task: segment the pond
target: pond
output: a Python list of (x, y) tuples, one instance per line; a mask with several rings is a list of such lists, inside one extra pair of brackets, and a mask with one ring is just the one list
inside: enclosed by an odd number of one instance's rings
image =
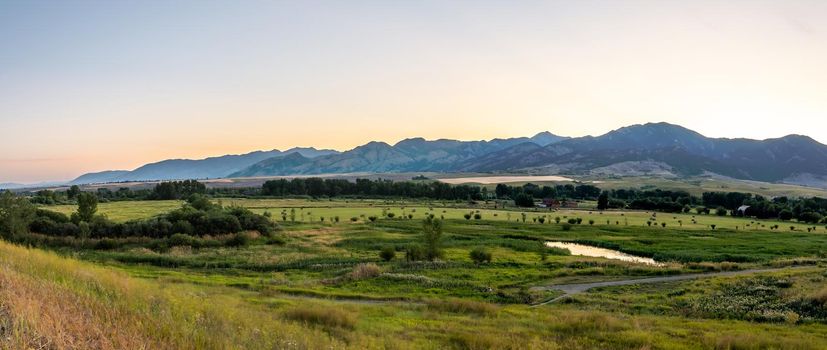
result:
[(649, 258), (636, 256), (613, 250), (568, 242), (546, 242), (546, 246), (566, 249), (570, 251), (572, 255), (595, 257), (599, 257), (637, 263), (641, 263), (656, 266), (663, 266), (663, 264), (657, 262), (653, 259)]

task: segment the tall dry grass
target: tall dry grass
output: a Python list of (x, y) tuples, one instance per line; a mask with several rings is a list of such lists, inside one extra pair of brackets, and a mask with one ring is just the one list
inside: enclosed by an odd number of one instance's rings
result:
[(359, 280), (373, 278), (378, 277), (382, 272), (381, 268), (377, 265), (373, 263), (363, 263), (355, 266), (350, 274), (350, 278), (354, 280)]
[(826, 308), (827, 308), (827, 286), (825, 286), (809, 295), (809, 299), (821, 305)]
[(425, 301), (427, 308), (438, 311), (465, 314), (488, 315), (494, 315), (497, 311), (497, 307), (492, 304), (472, 300), (452, 299), (440, 300), (434, 299)]
[(290, 320), (301, 322), (308, 325), (316, 325), (324, 327), (337, 327), (347, 329), (353, 329), (358, 319), (354, 313), (336, 308), (315, 306), (311, 307), (305, 306), (299, 306), (286, 311), (283, 316)]
[(342, 343), (321, 330), (306, 329), (300, 325), (280, 319), (276, 314), (255, 308), (228, 294), (178, 285), (167, 285), (159, 282), (135, 279), (113, 270), (58, 256), (52, 253), (20, 247), (0, 242), (0, 349), (230, 349), (289, 348), (308, 349), (342, 347)]

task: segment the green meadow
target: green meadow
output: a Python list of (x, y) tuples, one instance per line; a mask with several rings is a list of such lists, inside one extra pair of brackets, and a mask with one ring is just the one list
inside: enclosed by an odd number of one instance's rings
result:
[[(16, 317), (0, 317), (7, 331), (3, 348), (32, 348), (37, 340), (49, 338), (54, 349), (85, 343), (94, 348), (168, 348), (172, 349), (279, 348), (583, 349), (822, 349), (827, 347), (827, 230), (821, 226), (710, 215), (674, 214), (630, 211), (564, 210), (502, 208), (500, 203), (382, 200), (217, 199), (222, 205), (247, 207), (258, 213), (267, 213), (279, 226), (279, 242), (253, 234), (244, 246), (182, 244), (163, 238), (151, 240), (117, 239), (106, 245), (86, 244), (49, 247), (50, 252), (1, 244), (2, 307)], [(752, 269), (778, 270), (735, 276), (720, 276), (684, 281), (592, 289), (537, 307), (563, 292), (543, 286)], [(151, 217), (181, 206), (179, 201), (101, 202), (97, 211), (118, 222)], [(422, 242), (425, 215), (443, 218), (442, 257), (434, 261), (407, 261), (407, 249)], [(544, 246), (546, 241), (575, 242), (655, 259), (659, 266), (577, 255)], [(56, 323), (90, 331), (54, 334)], [(470, 252), (481, 249), (490, 254), (490, 261), (474, 261)], [(71, 213), (73, 206), (46, 206), (50, 210)], [(74, 302), (71, 310), (60, 309), (67, 299)]]
[[(259, 199), (219, 198), (214, 201), (226, 206), (241, 206), (258, 213), (271, 213), (275, 221), (282, 224), (288, 221), (292, 223), (329, 223), (338, 217), (340, 222), (350, 221), (354, 218), (359, 222), (368, 221), (370, 216), (385, 218), (389, 212), (396, 218), (422, 219), (426, 215), (433, 214), (437, 218), (462, 220), (466, 214), (471, 214), (470, 220), (474, 221), (473, 214), (480, 214), (480, 220), (495, 221), (523, 222), (523, 214), (526, 222), (538, 223), (541, 216), (546, 224), (553, 224), (559, 216), (561, 224), (570, 218), (580, 218), (585, 225), (592, 221), (594, 226), (648, 226), (648, 222), (661, 227), (665, 223), (667, 228), (679, 228), (683, 230), (710, 230), (712, 225), (716, 225), (716, 229), (763, 231), (794, 231), (806, 231), (808, 227), (818, 232), (827, 233), (825, 225), (809, 225), (792, 221), (766, 220), (749, 220), (728, 216), (717, 216), (713, 214), (679, 214), (621, 210), (596, 211), (594, 202), (583, 202), (581, 208), (552, 210), (544, 208), (519, 209), (509, 204), (503, 210), (503, 203), (495, 201), (480, 202), (472, 205), (464, 202), (436, 201), (340, 199), (328, 200), (294, 199)], [(98, 212), (115, 221), (122, 222), (127, 220), (148, 218), (180, 207), (184, 201), (118, 201), (98, 204)], [(47, 206), (49, 210), (69, 214), (77, 209), (74, 205)], [(291, 210), (296, 214), (290, 217)], [(777, 224), (777, 229), (770, 229)]]

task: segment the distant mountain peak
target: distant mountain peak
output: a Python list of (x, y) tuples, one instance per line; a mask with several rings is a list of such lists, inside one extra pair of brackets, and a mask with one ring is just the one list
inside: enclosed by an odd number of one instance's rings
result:
[(408, 138), (401, 140), (395, 144), (394, 145), (394, 146), (398, 146), (401, 144), (416, 143), (420, 143), (427, 142), (426, 138), (420, 137), (414, 137), (412, 138)]
[(682, 126), (665, 122), (651, 122), (643, 124), (636, 124), (623, 127), (608, 133), (610, 134), (614, 132), (639, 132), (643, 131), (652, 132), (675, 133), (682, 134), (690, 134), (703, 137), (703, 135)]
[(379, 149), (383, 149), (392, 148), (392, 146), (385, 142), (381, 141), (371, 141), (366, 144), (359, 146), (355, 147), (353, 150), (358, 150)]
[(422, 137), (407, 138), (393, 145), (380, 141), (372, 141), (344, 152), (316, 149), (312, 147), (295, 147), (283, 152), (276, 150), (192, 160), (168, 160), (145, 165), (132, 171), (118, 171), (89, 174), (75, 180), (101, 182), (215, 178), (220, 177), (275, 176), (346, 173), (428, 172), (521, 172), (586, 174), (594, 170), (603, 173), (665, 172), (677, 175), (689, 175), (709, 172), (741, 179), (765, 181), (803, 181), (807, 179), (827, 179), (827, 147), (806, 136), (790, 135), (779, 138), (762, 140), (710, 138), (682, 126), (664, 122), (652, 122), (622, 127), (602, 135), (571, 138), (559, 136), (547, 131), (540, 132), (531, 137), (499, 138), (488, 140), (464, 141), (447, 139), (429, 140)]
[(556, 143), (570, 138), (566, 137), (560, 136), (547, 131), (542, 132), (538, 133), (530, 138), (531, 141), (541, 146), (546, 146), (550, 144)]

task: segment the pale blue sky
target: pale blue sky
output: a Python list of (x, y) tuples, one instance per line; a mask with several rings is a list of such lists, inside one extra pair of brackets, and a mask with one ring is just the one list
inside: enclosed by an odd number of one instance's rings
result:
[(180, 1), (0, 1), (0, 172), (0, 182), (68, 179), (88, 171), (131, 168), (165, 158), (198, 158), (212, 155), (297, 146), (347, 149), (371, 140), (394, 142), (407, 137), (474, 139), (530, 135), (544, 130), (571, 136), (602, 133), (634, 122), (665, 121), (680, 124), (710, 136), (765, 138), (800, 132), (827, 143), (827, 1)]

